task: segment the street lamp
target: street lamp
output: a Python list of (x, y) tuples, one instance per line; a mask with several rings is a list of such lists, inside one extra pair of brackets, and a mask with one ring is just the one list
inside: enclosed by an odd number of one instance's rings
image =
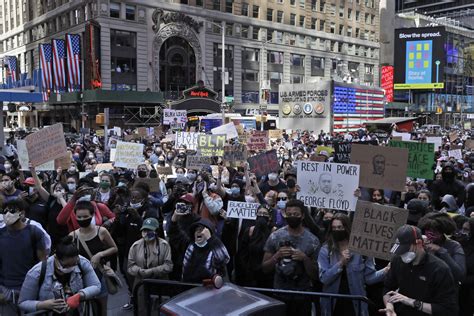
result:
[(221, 62), (222, 60), (221, 79), (221, 84), (222, 82), (221, 91), (222, 89), (221, 96), (221, 105), (222, 121), (222, 125), (226, 124), (225, 123), (225, 105), (226, 101), (225, 96), (225, 40), (226, 22), (224, 21), (221, 22), (221, 25), (218, 24), (210, 21), (207, 21), (211, 24), (221, 29), (222, 39), (221, 38), (222, 51)]

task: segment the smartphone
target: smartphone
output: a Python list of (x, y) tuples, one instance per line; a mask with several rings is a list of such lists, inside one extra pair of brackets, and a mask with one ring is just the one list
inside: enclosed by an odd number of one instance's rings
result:
[(190, 207), (186, 204), (181, 202), (177, 202), (179, 203), (176, 203), (176, 212), (180, 214), (185, 214), (189, 212), (190, 211)]

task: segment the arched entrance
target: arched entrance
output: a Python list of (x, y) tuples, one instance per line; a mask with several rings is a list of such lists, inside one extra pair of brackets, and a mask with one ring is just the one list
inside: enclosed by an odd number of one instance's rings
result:
[(196, 57), (193, 49), (189, 43), (184, 38), (177, 36), (173, 36), (164, 41), (160, 49), (159, 56), (160, 91), (175, 92), (182, 91), (193, 86), (196, 82)]

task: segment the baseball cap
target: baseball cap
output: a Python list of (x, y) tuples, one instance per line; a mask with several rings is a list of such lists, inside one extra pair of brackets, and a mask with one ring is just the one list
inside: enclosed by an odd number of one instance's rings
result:
[(147, 229), (153, 231), (154, 231), (159, 228), (159, 223), (157, 219), (155, 218), (147, 218), (143, 223), (141, 230)]
[(34, 178), (30, 177), (28, 177), (28, 179), (27, 177), (23, 183), (26, 185), (29, 185), (34, 186), (35, 184)]
[(194, 204), (195, 200), (192, 194), (191, 193), (187, 193), (183, 195), (177, 200), (179, 201), (183, 201), (189, 203)]
[(401, 255), (409, 251), (411, 245), (415, 244), (417, 239), (422, 239), (422, 233), (420, 229), (414, 226), (410, 225), (403, 225), (397, 230), (395, 243), (390, 251), (393, 254), (397, 255)]

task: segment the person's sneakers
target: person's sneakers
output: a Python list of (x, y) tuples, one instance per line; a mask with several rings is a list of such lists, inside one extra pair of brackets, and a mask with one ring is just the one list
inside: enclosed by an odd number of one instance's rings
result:
[(125, 310), (131, 310), (133, 309), (133, 305), (130, 301), (130, 303), (128, 303), (122, 306), (122, 309)]

